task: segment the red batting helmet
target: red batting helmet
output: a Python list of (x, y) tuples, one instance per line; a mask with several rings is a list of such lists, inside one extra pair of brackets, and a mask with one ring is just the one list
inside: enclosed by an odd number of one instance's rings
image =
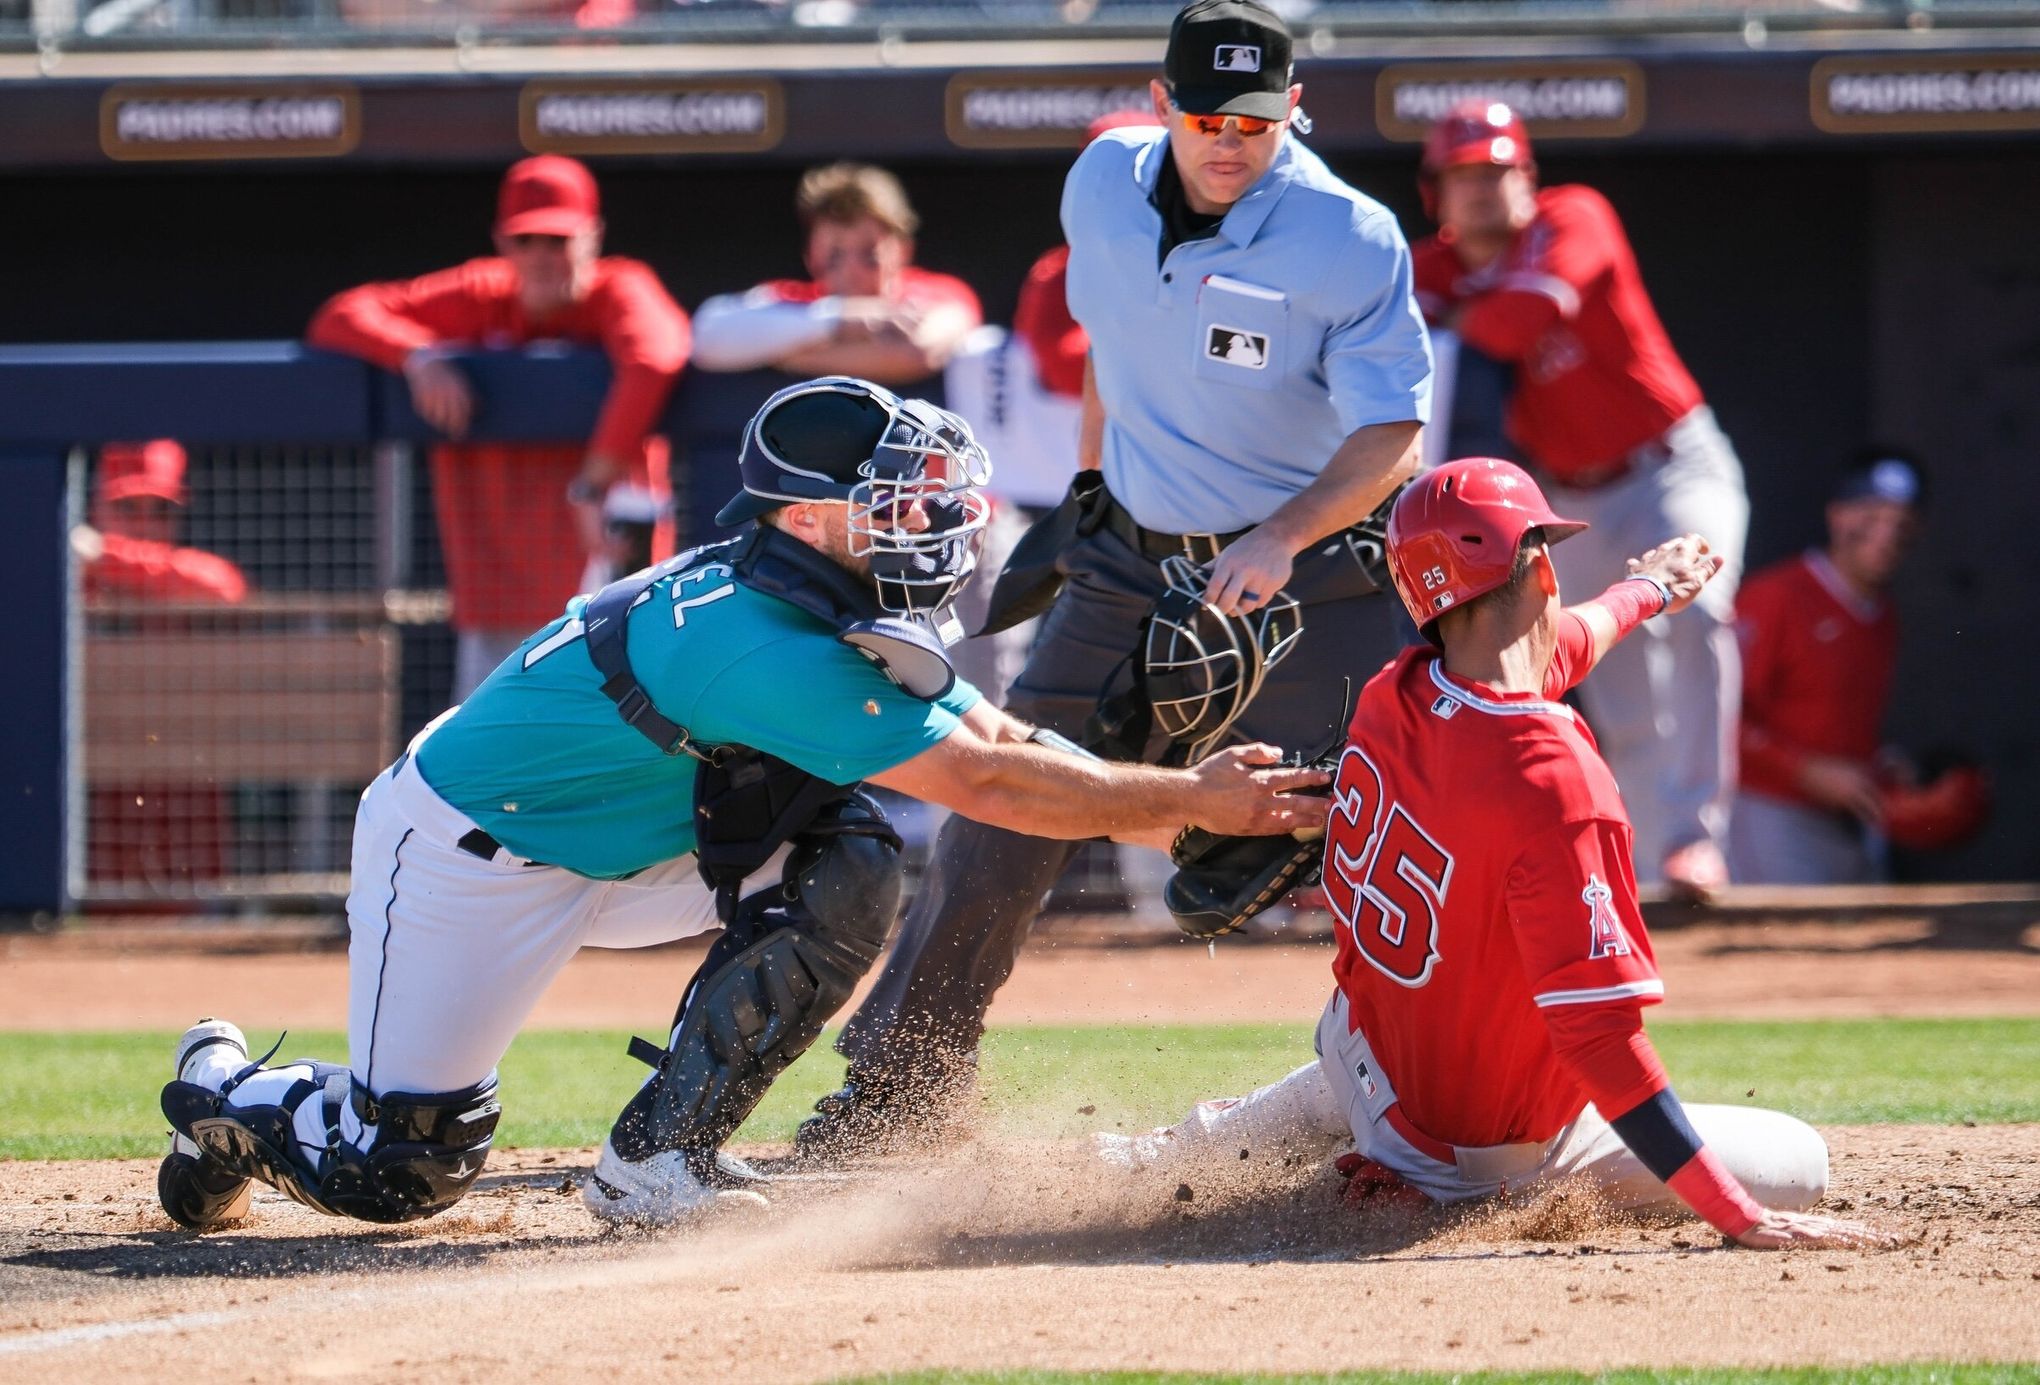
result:
[(1434, 124), (1426, 137), (1418, 181), (1428, 215), (1436, 216), (1436, 189), (1439, 173), (1448, 168), (1474, 164), (1489, 164), (1534, 169), (1535, 164), (1526, 127), (1515, 111), (1500, 101), (1471, 98), (1459, 103)]
[(1884, 833), (1894, 845), (1910, 850), (1939, 850), (1963, 845), (1981, 831), (1990, 816), (1991, 798), (1989, 779), (1982, 768), (1958, 763), (1924, 784), (1887, 784), (1880, 789)]
[(1523, 535), (1534, 527), (1542, 530), (1545, 542), (1557, 542), (1589, 527), (1556, 515), (1531, 477), (1515, 464), (1491, 457), (1455, 460), (1421, 475), (1404, 490), (1391, 511), (1387, 531), (1387, 556), (1392, 579), (1411, 617), (1428, 639), (1432, 637), (1431, 624), (1445, 611), (1498, 588), (1508, 582)]

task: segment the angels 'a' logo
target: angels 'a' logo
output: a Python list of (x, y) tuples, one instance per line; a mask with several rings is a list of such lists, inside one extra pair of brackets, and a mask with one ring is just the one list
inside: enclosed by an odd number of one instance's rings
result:
[(1590, 875), (1588, 883), (1580, 896), (1589, 908), (1590, 939), (1589, 960), (1597, 960), (1609, 957), (1631, 955), (1631, 946), (1624, 930), (1612, 907), (1612, 890), (1595, 875)]

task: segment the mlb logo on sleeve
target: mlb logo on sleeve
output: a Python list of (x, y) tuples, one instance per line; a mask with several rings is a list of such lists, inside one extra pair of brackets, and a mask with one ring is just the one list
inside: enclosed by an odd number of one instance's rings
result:
[(1262, 49), (1257, 45), (1217, 45), (1214, 54), (1214, 69), (1221, 71), (1244, 72), (1257, 72), (1261, 71)]
[(1267, 335), (1223, 325), (1213, 325), (1209, 330), (1205, 350), (1206, 356), (1210, 359), (1246, 369), (1263, 370), (1267, 365), (1269, 339)]

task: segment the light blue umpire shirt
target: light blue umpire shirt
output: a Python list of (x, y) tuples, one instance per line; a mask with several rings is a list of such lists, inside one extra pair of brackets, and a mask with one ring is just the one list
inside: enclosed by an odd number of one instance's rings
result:
[(1150, 200), (1169, 147), (1162, 130), (1131, 128), (1105, 133), (1081, 155), (1066, 180), (1060, 215), (1070, 250), (1066, 293), (1073, 316), (1089, 333), (1097, 388), (1107, 417), (1102, 463), (1108, 489), (1143, 527), (1166, 533), (1225, 533), (1258, 524), (1314, 480), (1349, 433), (1366, 425), (1429, 420), (1431, 359), (1405, 239), (1392, 213), (1343, 182), (1291, 134), (1268, 172), (1233, 205), (1212, 237), (1177, 244), (1158, 265), (1162, 219)]

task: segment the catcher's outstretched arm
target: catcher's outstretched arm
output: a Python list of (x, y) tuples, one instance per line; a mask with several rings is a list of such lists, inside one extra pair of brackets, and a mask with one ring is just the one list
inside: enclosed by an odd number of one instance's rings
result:
[(1232, 835), (1282, 833), (1321, 825), (1326, 809), (1324, 799), (1290, 798), (1290, 791), (1323, 785), (1328, 777), (1322, 770), (1281, 766), (1277, 748), (1258, 744), (1226, 750), (1187, 771), (1111, 763), (1026, 740), (1024, 725), (997, 713), (981, 716), (974, 709), (950, 736), (907, 761), (873, 777), (872, 783), (945, 807), (982, 822), (1026, 834), (1072, 840), (1171, 829), (1187, 821)]

